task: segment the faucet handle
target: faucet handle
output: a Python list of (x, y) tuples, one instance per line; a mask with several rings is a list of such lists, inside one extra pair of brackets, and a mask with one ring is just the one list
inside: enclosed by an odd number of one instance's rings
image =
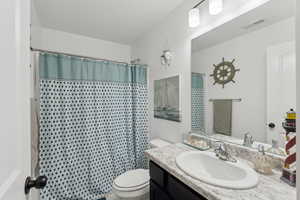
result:
[(255, 143), (254, 142), (254, 139), (252, 135), (251, 134), (249, 139), (251, 144)]
[(229, 155), (227, 155), (228, 153), (227, 148), (225, 143), (221, 141), (217, 141), (216, 140), (215, 145), (216, 143), (214, 151), (215, 152), (217, 156), (221, 156), (220, 155), (228, 157), (227, 156)]
[(261, 152), (264, 156), (265, 154), (265, 149), (264, 145), (260, 144), (258, 146), (258, 152)]
[(252, 135), (248, 132), (244, 134), (244, 138), (243, 145), (246, 146), (252, 146), (254, 143), (254, 139)]
[(253, 136), (249, 133), (251, 132), (246, 132), (245, 135), (245, 137), (251, 139), (249, 138), (253, 138)]
[(237, 160), (231, 156), (227, 148), (227, 146), (224, 142), (220, 141), (216, 141), (216, 146), (214, 150), (215, 153), (218, 158), (225, 161), (236, 162), (237, 162)]
[(220, 141), (215, 141), (216, 146), (215, 144), (215, 150), (219, 150), (226, 151), (226, 146), (224, 142)]
[(244, 141), (248, 140), (249, 136), (251, 136), (249, 132), (246, 132), (244, 135)]

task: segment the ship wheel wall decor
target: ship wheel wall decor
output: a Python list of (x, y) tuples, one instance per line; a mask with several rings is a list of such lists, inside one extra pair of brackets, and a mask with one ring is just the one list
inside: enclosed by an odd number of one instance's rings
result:
[(231, 62), (227, 61), (223, 58), (221, 63), (220, 63), (217, 65), (213, 64), (214, 68), (213, 74), (209, 75), (212, 76), (214, 79), (214, 85), (218, 83), (219, 84), (221, 84), (224, 89), (225, 84), (231, 82), (235, 83), (234, 79), (236, 72), (240, 71), (240, 69), (236, 69), (233, 63), (234, 63), (235, 59), (234, 58)]

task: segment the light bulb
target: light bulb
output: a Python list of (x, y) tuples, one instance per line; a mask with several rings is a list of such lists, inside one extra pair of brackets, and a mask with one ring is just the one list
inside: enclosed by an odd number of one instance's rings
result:
[(223, 9), (223, 0), (209, 0), (209, 13), (212, 15), (216, 15), (220, 13)]
[(200, 23), (200, 12), (198, 8), (194, 8), (190, 10), (188, 16), (189, 14), (189, 27), (193, 28), (198, 26)]

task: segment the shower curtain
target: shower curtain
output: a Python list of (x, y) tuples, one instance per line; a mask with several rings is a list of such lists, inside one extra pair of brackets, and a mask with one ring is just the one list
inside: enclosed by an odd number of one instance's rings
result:
[(196, 73), (192, 72), (192, 87), (191, 91), (192, 97), (192, 130), (195, 131), (200, 131), (204, 133), (205, 133), (205, 95), (204, 74)]
[(40, 84), (39, 83), (40, 103), (40, 155), (39, 160), (40, 174), (48, 176), (48, 184), (41, 192), (41, 200), (97, 200), (111, 191), (113, 179), (128, 170), (147, 167), (144, 151), (148, 148), (147, 83), (147, 69), (142, 66), (135, 65), (117, 64), (112, 62), (91, 60), (57, 54), (40, 53), (38, 56)]

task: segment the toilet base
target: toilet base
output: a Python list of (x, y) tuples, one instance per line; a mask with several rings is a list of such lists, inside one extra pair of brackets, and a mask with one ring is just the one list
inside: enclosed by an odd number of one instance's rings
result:
[(116, 200), (150, 200), (150, 195), (148, 194), (149, 195), (144, 195), (140, 197), (130, 198), (131, 199), (127, 198), (120, 198)]
[(150, 200), (150, 193), (148, 193), (144, 195), (139, 197), (129, 198), (123, 198), (119, 197), (115, 194), (113, 194), (106, 198), (108, 199), (105, 200)]

